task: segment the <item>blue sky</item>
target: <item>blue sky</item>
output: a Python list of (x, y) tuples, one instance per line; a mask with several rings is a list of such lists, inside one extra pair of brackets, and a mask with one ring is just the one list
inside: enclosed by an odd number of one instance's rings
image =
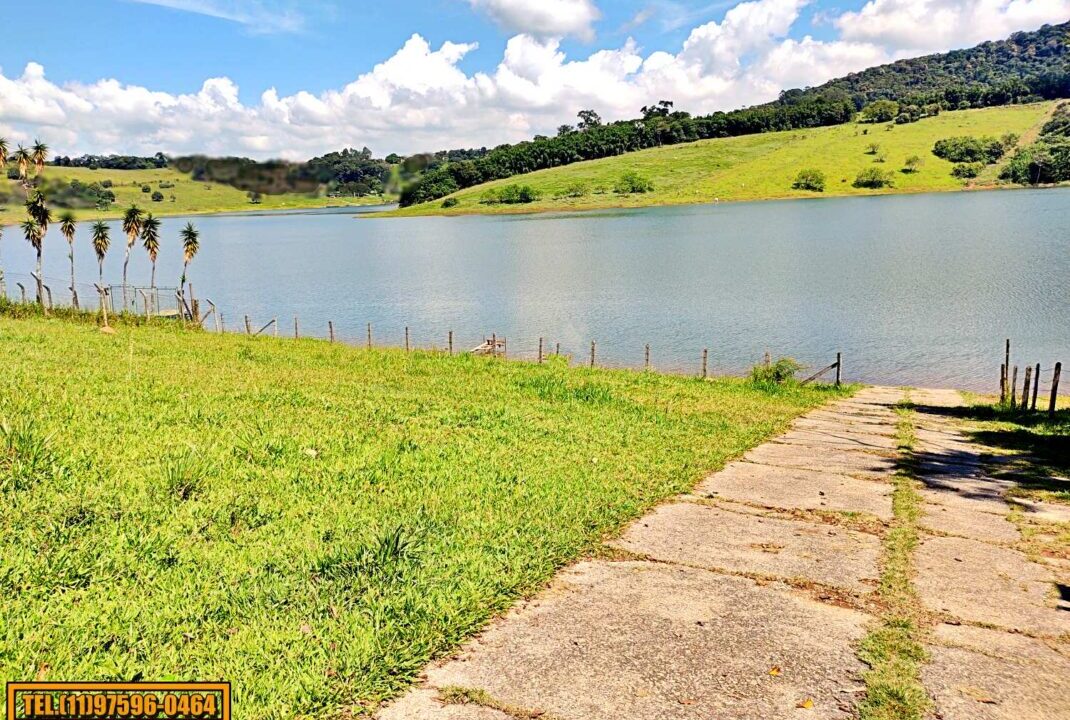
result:
[(367, 144), (380, 154), (511, 142), (550, 130), (589, 106), (609, 118), (632, 117), (641, 105), (665, 97), (696, 113), (771, 100), (780, 89), (813, 84), (895, 58), (965, 46), (1070, 17), (1070, 0), (640, 0), (400, 0), (394, 3), (336, 0), (41, 0), (32, 7), (35, 23), (49, 29), (44, 38), (28, 33), (7, 33), (0, 47), (0, 134), (18, 142), (41, 136), (60, 152), (203, 152), (299, 158), (343, 146)]

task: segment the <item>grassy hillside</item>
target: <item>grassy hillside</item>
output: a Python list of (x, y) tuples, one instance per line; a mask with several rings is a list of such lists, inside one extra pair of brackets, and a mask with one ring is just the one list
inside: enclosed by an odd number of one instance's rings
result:
[[(1009, 132), (1025, 135), (1039, 126), (1055, 106), (1052, 102), (948, 112), (910, 124), (849, 124), (831, 127), (752, 135), (657, 148), (535, 172), (466, 189), (452, 195), (460, 204), (443, 210), (441, 200), (391, 212), (388, 215), (414, 215), (554, 211), (779, 198), (961, 190), (966, 184), (950, 175), (953, 164), (934, 156), (930, 150), (938, 139), (959, 135), (1000, 135)], [(542, 195), (537, 202), (520, 205), (486, 205), (478, 202), (487, 189), (514, 184), (528, 184)], [(874, 166), (895, 172), (894, 188), (879, 190), (856, 188), (851, 185), (860, 170)], [(620, 196), (612, 189), (625, 171), (634, 171), (653, 182), (653, 192)], [(828, 182), (824, 194), (791, 189), (796, 175), (804, 167), (824, 171)], [(906, 157), (918, 154), (924, 161), (917, 173), (902, 173)], [(866, 150), (871, 143), (878, 143), (887, 161), (880, 163)], [(588, 193), (581, 197), (563, 197), (578, 185)], [(985, 177), (996, 175), (991, 167)]]
[[(117, 218), (132, 202), (160, 216), (220, 212), (312, 208), (348, 205), (363, 205), (382, 202), (380, 198), (332, 198), (308, 196), (303, 194), (265, 195), (259, 204), (252, 204), (244, 191), (227, 185), (192, 181), (189, 176), (168, 168), (143, 170), (115, 170), (46, 166), (43, 175), (51, 181), (78, 180), (86, 184), (110, 180), (117, 200), (106, 213), (91, 209), (75, 211), (80, 219)], [(25, 219), (25, 213), (19, 201), (0, 202), (0, 223), (11, 224)], [(10, 195), (16, 182), (0, 178), (0, 195)], [(162, 202), (152, 202), (150, 193), (141, 192), (146, 184), (154, 191), (158, 190), (165, 196)], [(160, 188), (160, 182), (175, 184), (172, 188)]]
[(120, 326), (116, 335), (103, 335), (91, 324), (39, 318), (14, 319), (0, 306), (0, 494), (7, 510), (0, 517), (0, 679), (227, 678), (234, 686), (236, 718), (285, 718), (333, 715), (340, 709), (367, 707), (405, 687), (429, 659), (451, 648), (518, 597), (537, 589), (551, 574), (660, 500), (688, 488), (712, 468), (785, 428), (790, 419), (840, 391), (815, 387), (764, 391), (742, 380), (704, 381), (639, 372), (578, 369), (418, 351), (362, 350), (315, 340), (283, 340), (183, 331), (172, 325)]

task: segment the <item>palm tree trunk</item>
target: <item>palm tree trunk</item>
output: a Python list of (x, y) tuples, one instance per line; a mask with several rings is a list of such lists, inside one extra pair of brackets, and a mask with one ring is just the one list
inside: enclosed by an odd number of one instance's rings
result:
[(185, 318), (188, 310), (185, 298), (185, 290), (188, 262), (184, 262), (182, 275), (180, 281), (179, 294), (181, 302), (181, 306), (179, 310), (183, 318)]
[(73, 306), (76, 310), (79, 309), (79, 304), (75, 280), (75, 272), (73, 248), (73, 242), (69, 244), (70, 248), (69, 257), (71, 265), (71, 282), (72, 302)]
[(99, 270), (99, 279), (98, 290), (100, 297), (100, 307), (104, 321), (104, 327), (108, 327), (108, 320), (106, 303), (106, 299), (104, 291), (103, 274), (103, 259), (98, 260)]
[(149, 299), (149, 305), (153, 310), (157, 309), (154, 307), (155, 291), (155, 283), (156, 261), (153, 259), (152, 264)]
[(126, 248), (123, 267), (122, 282), (123, 306), (123, 310), (126, 311), (127, 297), (127, 272), (130, 255), (131, 244), (128, 243)]
[(42, 307), (43, 310), (45, 306), (42, 270), (42, 248), (38, 246), (36, 260), (36, 275), (37, 297), (38, 302)]

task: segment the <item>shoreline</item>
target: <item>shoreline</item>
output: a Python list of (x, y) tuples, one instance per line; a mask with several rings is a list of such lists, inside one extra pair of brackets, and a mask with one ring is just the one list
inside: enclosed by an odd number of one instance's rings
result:
[(393, 219), (555, 215), (579, 215), (604, 211), (639, 210), (658, 208), (703, 207), (750, 203), (754, 204), (774, 202), (853, 198), (874, 198), (900, 196), (941, 195), (956, 193), (976, 193), (1001, 191), (1050, 190), (1070, 188), (1070, 182), (1054, 184), (1023, 186), (1001, 183), (989, 183), (982, 185), (972, 185), (954, 189), (899, 190), (895, 189), (865, 193), (813, 193), (809, 195), (791, 195), (750, 198), (718, 199), (699, 201), (662, 201), (640, 204), (627, 204), (615, 203), (585, 207), (535, 208), (511, 207), (502, 210), (480, 211), (473, 208), (454, 211), (440, 208), (436, 211), (405, 213), (404, 209), (368, 212), (354, 215), (354, 219)]

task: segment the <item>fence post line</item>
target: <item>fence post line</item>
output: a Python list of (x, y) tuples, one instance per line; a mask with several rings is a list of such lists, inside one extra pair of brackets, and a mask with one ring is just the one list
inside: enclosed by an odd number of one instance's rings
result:
[(835, 383), (836, 387), (841, 387), (842, 360), (842, 353), (837, 351), (836, 360), (836, 374)]
[(294, 317), (294, 338), (299, 340), (299, 322), (298, 317), (296, 314)]
[(247, 335), (251, 335), (251, 328), (250, 319), (248, 315), (244, 315), (244, 322), (246, 330)]
[(328, 321), (329, 339), (331, 343), (335, 342), (335, 335), (334, 330), (333, 321)]
[(1013, 365), (1009, 389), (1010, 405), (1011, 409), (1016, 409), (1016, 396), (1018, 367)]
[(644, 369), (648, 371), (650, 370), (650, 345), (646, 343), (645, 348)]
[(708, 377), (708, 349), (704, 349), (702, 355), (702, 378), (705, 379)]
[(1032, 373), (1033, 369), (1032, 366), (1026, 366), (1025, 370), (1023, 390), (1022, 399), (1019, 407), (1024, 411), (1028, 411), (1029, 407), (1029, 398), (1031, 385)]
[(1052, 379), (1051, 395), (1049, 407), (1049, 416), (1054, 417), (1056, 411), (1058, 390), (1061, 373), (1061, 362), (1057, 362), (1054, 367), (1053, 380)]
[(451, 329), (448, 333), (448, 352), (451, 357), (454, 354), (453, 337), (453, 332)]
[(410, 351), (410, 331), (408, 325), (405, 328), (405, 351), (408, 352)]
[(1038, 362), (1035, 367), (1033, 390), (1031, 407), (1032, 411), (1036, 411), (1037, 407), (1037, 402), (1041, 373), (1041, 366)]
[(544, 339), (540, 336), (538, 347), (538, 363), (541, 364), (543, 363), (543, 357)]
[(595, 365), (596, 349), (596, 345), (595, 341), (591, 341), (590, 358), (590, 368), (594, 369)]

